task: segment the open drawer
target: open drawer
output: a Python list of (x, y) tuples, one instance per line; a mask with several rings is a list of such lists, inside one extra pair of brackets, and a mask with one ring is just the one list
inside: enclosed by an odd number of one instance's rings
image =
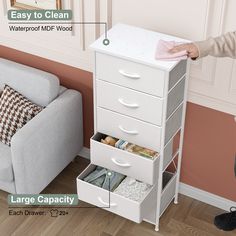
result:
[(100, 133), (96, 133), (90, 140), (91, 152), (91, 163), (104, 167), (123, 174), (152, 185), (156, 182), (158, 178), (159, 164), (160, 159), (158, 155), (154, 160), (147, 158), (143, 157), (139, 155), (104, 144), (99, 141), (103, 138), (107, 136)]
[(105, 209), (116, 214), (140, 224), (149, 211), (150, 212), (153, 207), (151, 199), (155, 197), (156, 192), (152, 187), (144, 199), (140, 203), (126, 198), (119, 195), (96, 186), (86, 182), (82, 180), (85, 177), (97, 167), (91, 163), (77, 178), (77, 188), (78, 196), (79, 200), (84, 201), (91, 204)]

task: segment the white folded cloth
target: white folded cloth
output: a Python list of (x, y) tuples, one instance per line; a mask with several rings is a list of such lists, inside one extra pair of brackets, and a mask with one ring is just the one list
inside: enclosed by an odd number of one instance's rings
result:
[(114, 191), (114, 193), (125, 197), (135, 201), (140, 202), (144, 199), (150, 190), (152, 186), (148, 184), (144, 183), (129, 177), (126, 177)]

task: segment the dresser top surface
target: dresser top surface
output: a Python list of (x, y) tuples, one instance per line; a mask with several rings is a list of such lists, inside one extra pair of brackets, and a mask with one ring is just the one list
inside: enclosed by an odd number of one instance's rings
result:
[(150, 66), (159, 68), (163, 70), (169, 71), (177, 65), (179, 61), (170, 61), (156, 60), (155, 57), (156, 49), (159, 39), (170, 41), (185, 42), (189, 42), (188, 40), (164, 34), (151, 31), (136, 27), (123, 24), (117, 24), (111, 29), (107, 33), (110, 44), (107, 46), (103, 45), (104, 35), (94, 42), (90, 47), (92, 49), (99, 52), (119, 57), (140, 63)]

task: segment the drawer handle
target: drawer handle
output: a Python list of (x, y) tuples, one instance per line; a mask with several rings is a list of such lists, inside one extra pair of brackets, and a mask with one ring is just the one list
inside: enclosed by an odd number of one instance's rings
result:
[(140, 79), (140, 75), (136, 74), (131, 74), (126, 72), (122, 70), (119, 70), (119, 73), (124, 76), (132, 79)]
[(98, 197), (99, 202), (103, 204), (105, 206), (110, 207), (114, 207), (118, 205), (115, 203), (110, 203), (110, 204), (103, 201), (101, 197)]
[(123, 105), (129, 108), (138, 108), (139, 106), (139, 105), (135, 103), (131, 104), (124, 102), (122, 98), (118, 99), (118, 101)]
[(124, 129), (120, 124), (119, 128), (122, 132), (133, 135), (137, 135), (138, 133), (139, 132), (135, 130), (131, 131)]
[(128, 163), (122, 163), (118, 162), (115, 158), (113, 158), (111, 159), (113, 163), (119, 166), (124, 167), (129, 167), (132, 166)]

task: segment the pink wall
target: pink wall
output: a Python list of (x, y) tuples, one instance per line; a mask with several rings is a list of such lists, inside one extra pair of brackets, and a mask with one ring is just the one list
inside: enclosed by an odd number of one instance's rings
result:
[(236, 152), (236, 124), (233, 116), (211, 109), (190, 103), (188, 103), (186, 121), (186, 128), (184, 144), (182, 170), (181, 177), (181, 181), (185, 183), (204, 190), (218, 195), (236, 201), (236, 177), (234, 177), (234, 159)]
[[(183, 157), (181, 177), (181, 181), (185, 183), (231, 200), (236, 201), (236, 179), (234, 175), (233, 167), (236, 150), (236, 124), (234, 121), (233, 116), (194, 104), (188, 102), (187, 111)], [(92, 74), (88, 72), (72, 67), (48, 60), (12, 49), (0, 46), (0, 57), (6, 58), (14, 61), (28, 65), (56, 74), (60, 78), (62, 85), (79, 90), (83, 94), (84, 128), (84, 145), (89, 148), (89, 139), (93, 132), (93, 106), (92, 83)]]

